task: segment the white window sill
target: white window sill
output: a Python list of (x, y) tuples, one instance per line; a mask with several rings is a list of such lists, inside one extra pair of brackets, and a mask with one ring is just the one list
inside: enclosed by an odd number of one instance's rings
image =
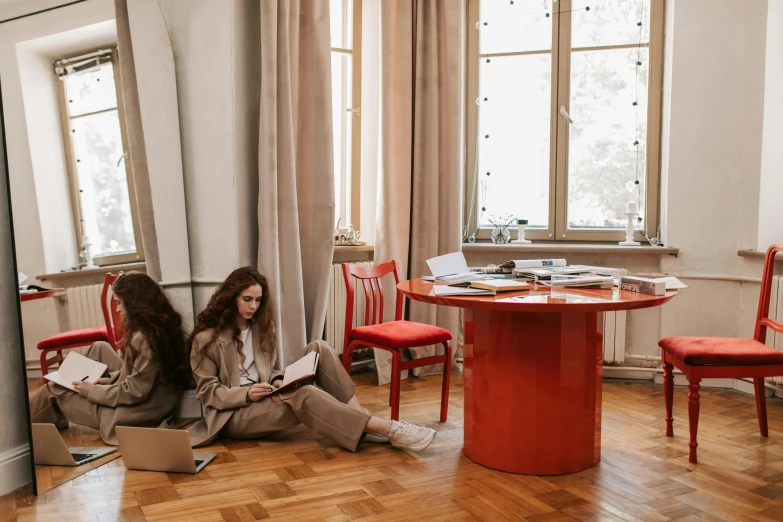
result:
[[(748, 249), (749, 250), (739, 250), (736, 254), (740, 257), (750, 258), (753, 259), (764, 260), (766, 256), (766, 251), (760, 251)], [(776, 256), (776, 262), (780, 262), (783, 261), (783, 253), (778, 253)]]
[(54, 286), (61, 287), (68, 287), (79, 286), (83, 284), (96, 284), (103, 281), (103, 277), (106, 273), (120, 271), (126, 272), (135, 271), (146, 273), (146, 264), (143, 262), (130, 263), (107, 266), (84, 268), (80, 270), (69, 270), (56, 273), (46, 274), (37, 276), (37, 279), (44, 281), (50, 281)]
[(655, 247), (650, 245), (632, 246), (621, 246), (617, 244), (571, 243), (553, 243), (535, 242), (528, 244), (510, 244), (479, 243), (463, 243), (463, 252), (504, 252), (508, 253), (517, 252), (531, 253), (535, 252), (552, 253), (594, 253), (628, 255), (639, 255), (658, 256), (671, 255), (676, 256), (680, 253), (678, 248), (668, 247)]
[(334, 245), (333, 263), (359, 262), (364, 261), (372, 261), (374, 258), (374, 245), (367, 244), (367, 245)]

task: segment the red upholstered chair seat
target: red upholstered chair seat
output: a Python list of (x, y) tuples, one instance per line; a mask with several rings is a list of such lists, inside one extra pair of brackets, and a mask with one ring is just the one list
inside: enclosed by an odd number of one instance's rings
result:
[(408, 321), (392, 321), (374, 325), (358, 327), (351, 330), (348, 335), (349, 340), (359, 340), (371, 345), (378, 345), (395, 348), (419, 347), (442, 343), (452, 339), (452, 335), (448, 330), (435, 326)]
[(102, 341), (108, 342), (108, 336), (106, 326), (95, 327), (63, 332), (52, 336), (39, 342), (37, 346), (38, 350), (45, 350), (55, 348), (60, 348), (72, 345), (85, 346), (89, 345), (95, 342)]
[(669, 337), (660, 340), (659, 345), (667, 352), (676, 358), (691, 366), (744, 366), (778, 364), (783, 364), (783, 354), (753, 339), (700, 337)]

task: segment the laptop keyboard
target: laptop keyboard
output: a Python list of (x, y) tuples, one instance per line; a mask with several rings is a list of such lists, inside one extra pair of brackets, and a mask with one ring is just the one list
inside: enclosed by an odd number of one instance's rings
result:
[(95, 454), (87, 454), (77, 453), (73, 453), (71, 454), (73, 458), (77, 463), (86, 460), (95, 456), (97, 455)]
[(202, 460), (194, 460), (195, 466), (197, 467), (205, 461)]

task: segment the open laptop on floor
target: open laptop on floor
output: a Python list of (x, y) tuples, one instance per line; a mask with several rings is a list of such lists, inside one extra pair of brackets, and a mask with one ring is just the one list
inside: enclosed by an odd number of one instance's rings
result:
[(78, 466), (116, 451), (115, 447), (76, 447), (68, 448), (54, 424), (40, 423), (32, 423), (33, 445), (34, 460), (36, 465), (70, 466)]
[(217, 456), (213, 453), (196, 453), (192, 451), (190, 435), (184, 430), (129, 427), (117, 426), (116, 432), (123, 458), (126, 469), (167, 472), (198, 473)]

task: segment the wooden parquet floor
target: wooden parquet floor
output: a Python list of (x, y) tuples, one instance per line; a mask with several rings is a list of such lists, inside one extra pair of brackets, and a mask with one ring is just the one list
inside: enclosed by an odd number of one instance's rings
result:
[[(687, 415), (685, 387), (675, 389), (675, 438), (664, 437), (662, 387), (648, 382), (604, 381), (602, 462), (594, 468), (574, 475), (543, 477), (507, 474), (478, 466), (462, 455), (462, 377), (453, 375), (449, 423), (438, 424), (439, 376), (403, 381), (401, 415), (404, 420), (434, 426), (440, 431), (430, 448), (415, 455), (385, 445), (365, 443), (357, 454), (347, 452), (302, 427), (259, 441), (222, 441), (205, 450), (218, 453), (218, 458), (198, 475), (127, 471), (120, 458), (35, 498), (27, 488), (0, 498), (0, 521), (60, 520), (123, 521), (165, 520), (242, 522), (257, 520), (315, 521), (500, 520), (556, 521), (579, 520), (715, 520), (738, 521), (783, 520), (783, 400), (769, 399), (770, 438), (765, 440), (758, 435), (753, 396), (729, 390), (702, 389), (698, 466), (687, 463)], [(388, 414), (387, 387), (375, 387), (373, 375), (359, 375), (359, 398), (372, 412)]]

